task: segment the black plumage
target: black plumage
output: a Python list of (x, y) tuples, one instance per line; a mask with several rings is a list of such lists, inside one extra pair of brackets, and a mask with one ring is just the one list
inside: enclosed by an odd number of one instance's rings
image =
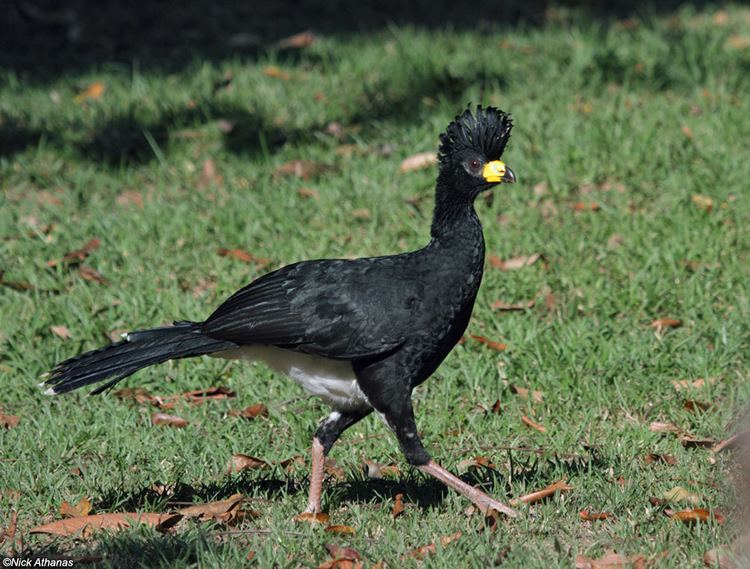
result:
[[(64, 361), (52, 370), (46, 384), (56, 394), (108, 379), (105, 389), (143, 367), (171, 359), (208, 354), (234, 354), (249, 346), (265, 346), (316, 357), (315, 362), (332, 360), (349, 363), (357, 386), (347, 387), (363, 395), (333, 406), (335, 411), (320, 425), (314, 442), (324, 456), (344, 429), (376, 410), (394, 432), (408, 461), (453, 486), (485, 509), (491, 507), (511, 511), (479, 491), (471, 489), (432, 463), (418, 436), (411, 404), (411, 391), (433, 373), (466, 330), (482, 277), (485, 249), (481, 224), (472, 205), (477, 195), (496, 184), (515, 181), (513, 173), (499, 160), (512, 130), (510, 116), (496, 109), (479, 107), (456, 117), (440, 137), (438, 178), (430, 244), (420, 250), (398, 255), (350, 260), (319, 260), (296, 263), (262, 276), (227, 299), (203, 323), (181, 322), (173, 327), (130, 333), (123, 342)], [(319, 510), (319, 496), (313, 496), (316, 479), (314, 475), (308, 509)], [(309, 372), (304, 381), (315, 382), (321, 372)]]

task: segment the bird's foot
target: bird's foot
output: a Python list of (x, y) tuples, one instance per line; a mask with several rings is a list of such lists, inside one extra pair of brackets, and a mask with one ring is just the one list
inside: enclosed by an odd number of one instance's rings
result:
[(510, 517), (514, 518), (519, 516), (519, 512), (485, 494), (474, 487), (476, 494), (475, 496), (468, 496), (472, 502), (483, 514), (488, 515), (494, 510)]

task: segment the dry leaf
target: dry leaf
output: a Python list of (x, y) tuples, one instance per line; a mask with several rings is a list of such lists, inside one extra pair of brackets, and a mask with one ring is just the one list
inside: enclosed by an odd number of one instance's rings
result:
[(529, 400), (529, 399), (536, 403), (542, 403), (544, 395), (542, 391), (536, 390), (532, 390), (512, 384), (508, 384), (508, 388), (512, 391), (511, 392), (517, 395), (523, 399)]
[(684, 409), (688, 411), (693, 413), (704, 412), (710, 409), (711, 405), (698, 401), (690, 399), (686, 399), (683, 404)]
[(382, 479), (386, 477), (397, 477), (401, 474), (398, 466), (391, 464), (382, 464), (370, 461), (365, 461), (364, 466), (364, 473), (368, 478), (377, 479)]
[(327, 169), (327, 167), (312, 160), (293, 160), (279, 166), (274, 170), (274, 178), (291, 176), (308, 180), (318, 175)]
[(152, 403), (153, 397), (145, 388), (139, 387), (133, 388), (124, 388), (113, 392), (114, 396), (123, 401), (134, 401), (139, 404), (148, 403)]
[(428, 168), (438, 163), (436, 152), (423, 152), (410, 156), (402, 161), (399, 167), (399, 172), (406, 173), (420, 170)]
[(402, 493), (396, 494), (394, 503), (392, 509), (392, 516), (394, 519), (400, 516), (405, 510), (403, 502), (403, 497), (404, 497)]
[[(438, 550), (436, 545), (434, 542), (418, 548), (406, 554), (404, 557), (412, 557), (418, 559), (422, 559), (429, 555), (433, 554)], [(457, 540), (462, 536), (462, 532), (459, 531), (455, 533), (447, 536), (442, 536), (439, 540), (442, 547), (444, 547)]]
[(712, 385), (716, 383), (720, 378), (715, 376), (706, 379), (702, 378), (699, 378), (695, 380), (673, 380), (672, 383), (676, 391), (691, 389), (699, 389), (704, 387), (707, 385)]
[(679, 435), (679, 440), (682, 445), (686, 448), (706, 448), (715, 446), (716, 441), (712, 439), (699, 438), (688, 434)]
[(330, 517), (327, 513), (320, 512), (316, 513), (307, 512), (303, 512), (294, 517), (294, 520), (299, 522), (318, 523), (325, 524), (329, 521)]
[[(734, 448), (737, 444), (750, 438), (750, 430), (747, 430), (736, 434), (724, 440), (717, 443), (712, 447), (712, 451), (716, 453), (720, 452), (726, 449)], [(2, 422), (1, 418), (0, 422)]]
[(356, 532), (355, 528), (347, 525), (330, 525), (325, 528), (324, 531), (329, 533), (342, 534), (355, 534)]
[(46, 263), (46, 267), (53, 267), (62, 263), (79, 263), (85, 260), (88, 256), (88, 255), (99, 247), (101, 243), (99, 239), (93, 238), (88, 241), (80, 248), (65, 254), (61, 259), (51, 260)]
[(283, 70), (277, 66), (272, 66), (263, 67), (262, 72), (263, 74), (268, 77), (280, 79), (287, 82), (290, 78), (289, 72)]
[(21, 417), (14, 415), (8, 415), (0, 414), (0, 427), (8, 429), (16, 427), (19, 423)]
[(707, 196), (697, 194), (692, 196), (691, 200), (694, 205), (705, 212), (710, 213), (714, 207), (714, 203), (713, 199)]
[(597, 559), (589, 558), (579, 554), (576, 558), (575, 569), (645, 569), (646, 565), (646, 558), (642, 555), (626, 556), (615, 553), (609, 553), (602, 557)]
[(540, 259), (541, 255), (537, 253), (533, 253), (535, 254), (518, 256), (505, 260), (502, 259), (496, 255), (489, 255), (489, 261), (492, 267), (504, 271), (517, 270), (532, 265)]
[(353, 561), (357, 561), (361, 559), (360, 555), (357, 551), (353, 549), (348, 547), (344, 547), (334, 544), (325, 544), (326, 549), (333, 559), (348, 559)]
[(657, 433), (673, 433), (678, 434), (682, 433), (682, 430), (674, 424), (666, 422), (652, 422), (649, 426), (649, 431)]
[(65, 536), (79, 535), (84, 538), (89, 537), (96, 529), (112, 529), (116, 530), (130, 527), (134, 524), (143, 524), (154, 527), (158, 530), (167, 529), (181, 519), (180, 514), (146, 513), (134, 513), (113, 513), (84, 516), (60, 520), (32, 528), (29, 533), (38, 533)]
[(692, 130), (688, 125), (685, 125), (681, 127), (681, 131), (682, 133), (687, 139), (692, 140), (694, 139), (694, 134)]
[(672, 329), (677, 328), (682, 326), (682, 321), (678, 319), (668, 318), (662, 318), (654, 320), (651, 324), (651, 327), (655, 329), (658, 333), (666, 329)]
[(368, 208), (359, 208), (352, 211), (352, 218), (363, 221), (372, 220), (372, 214)]
[(502, 409), (501, 402), (498, 398), (494, 403), (491, 408), (491, 412), (499, 415), (500, 414), (502, 413)]
[(14, 281), (10, 281), (4, 278), (4, 271), (0, 269), (0, 286), (4, 286), (20, 292), (28, 291), (34, 288), (30, 283), (24, 282)]
[(75, 102), (79, 104), (91, 100), (100, 100), (105, 92), (106, 88), (103, 82), (99, 81), (95, 81), (89, 85), (74, 97)]
[(243, 494), (237, 493), (224, 500), (194, 505), (180, 509), (178, 513), (187, 518), (194, 518), (204, 521), (214, 520), (222, 522), (227, 522), (236, 517), (239, 512), (239, 506), (242, 502), (243, 498)]
[(157, 412), (157, 413), (152, 414), (151, 419), (152, 425), (157, 426), (168, 426), (176, 428), (184, 428), (189, 424), (188, 421), (180, 417)]
[(93, 268), (86, 265), (80, 265), (78, 270), (81, 277), (85, 280), (90, 282), (94, 282), (103, 285), (109, 284), (107, 280), (103, 275)]
[(72, 517), (87, 516), (91, 510), (91, 502), (86, 498), (82, 498), (77, 504), (73, 505), (66, 501), (63, 501), (60, 508), (60, 513), (63, 517), (72, 518)]
[(320, 196), (318, 191), (314, 189), (306, 187), (300, 187), (297, 191), (298, 197), (305, 199), (313, 199), (318, 200)]
[(264, 460), (244, 454), (236, 454), (231, 457), (228, 467), (228, 474), (239, 472), (245, 469), (256, 469), (267, 468), (271, 466), (271, 464)]
[(336, 462), (333, 458), (326, 457), (324, 464), (324, 472), (333, 479), (341, 481), (346, 479), (346, 475), (342, 469), (338, 467)]
[(529, 427), (538, 431), (541, 433), (545, 433), (547, 432), (545, 427), (535, 422), (525, 415), (521, 417), (522, 422)]
[(132, 190), (128, 190), (119, 194), (115, 200), (117, 204), (122, 206), (133, 205), (141, 209), (145, 208), (143, 198), (141, 192), (136, 191)]
[(573, 211), (582, 212), (587, 211), (594, 212), (599, 211), (601, 208), (599, 204), (595, 202), (576, 202), (572, 207)]
[(60, 339), (67, 340), (71, 339), (71, 334), (69, 330), (66, 326), (62, 325), (49, 326), (49, 330)]
[(645, 464), (662, 463), (672, 466), (676, 464), (677, 460), (674, 456), (666, 454), (659, 454), (652, 453), (645, 455), (644, 460)]
[(535, 300), (530, 300), (525, 302), (513, 304), (511, 303), (506, 303), (500, 300), (497, 300), (491, 304), (491, 309), (501, 311), (522, 311), (527, 310), (533, 308), (535, 304)]
[(517, 505), (521, 503), (532, 504), (548, 498), (558, 492), (565, 492), (571, 490), (573, 487), (567, 484), (567, 479), (564, 478), (548, 486), (541, 490), (533, 492), (516, 499), (510, 501), (510, 505)]
[(600, 521), (605, 520), (612, 517), (612, 514), (607, 512), (595, 512), (585, 509), (579, 512), (579, 518), (583, 521)]
[(471, 338), (481, 343), (486, 345), (491, 348), (498, 351), (503, 351), (507, 349), (507, 344), (487, 339), (486, 337), (472, 334), (469, 334)]
[(278, 49), (301, 49), (313, 45), (318, 38), (310, 31), (304, 31), (282, 39), (275, 44)]
[(221, 256), (237, 260), (248, 263), (253, 262), (260, 267), (263, 267), (270, 263), (270, 259), (255, 256), (241, 249), (218, 248), (217, 253)]
[(258, 403), (249, 406), (241, 410), (233, 410), (229, 411), (229, 415), (241, 417), (249, 419), (254, 419), (258, 417), (269, 417), (269, 412), (266, 406), (262, 403)]
[(712, 518), (719, 526), (725, 522), (725, 517), (718, 513), (705, 508), (695, 508), (691, 509), (674, 512), (665, 509), (665, 513), (672, 519), (689, 525), (693, 525), (699, 522), (706, 523)]
[(750, 36), (746, 35), (735, 34), (729, 37), (725, 45), (731, 49), (740, 50), (750, 49)]

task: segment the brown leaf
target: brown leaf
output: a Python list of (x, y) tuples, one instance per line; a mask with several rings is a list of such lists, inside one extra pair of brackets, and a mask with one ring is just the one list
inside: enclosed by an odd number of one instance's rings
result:
[(47, 267), (53, 267), (62, 263), (79, 263), (83, 261), (88, 257), (90, 253), (97, 249), (101, 243), (99, 239), (93, 238), (88, 241), (80, 248), (65, 254), (61, 259), (51, 260), (46, 263)]
[[(724, 440), (717, 443), (712, 447), (712, 451), (716, 453), (722, 452), (723, 450), (728, 449), (734, 448), (739, 443), (746, 440), (750, 439), (750, 430), (747, 430), (736, 434)], [(2, 422), (0, 418), (0, 423)]]
[(216, 520), (217, 521), (226, 522), (235, 517), (243, 500), (243, 494), (237, 493), (224, 500), (189, 506), (179, 510), (179, 513), (186, 518), (195, 518), (202, 521)]
[(729, 37), (725, 45), (731, 49), (740, 50), (750, 49), (750, 36), (746, 35), (735, 34)]
[(682, 321), (678, 319), (668, 318), (662, 318), (654, 320), (651, 324), (651, 327), (655, 329), (658, 333), (666, 329), (671, 329), (678, 328), (682, 326)]
[(316, 513), (306, 512), (302, 512), (294, 517), (294, 520), (299, 522), (316, 523), (326, 524), (329, 521), (330, 517), (327, 513), (320, 512)]
[(666, 422), (652, 422), (649, 426), (649, 431), (657, 433), (673, 433), (678, 434), (682, 433), (682, 430), (674, 424)]
[(258, 403), (249, 406), (241, 410), (233, 410), (229, 411), (229, 415), (241, 417), (249, 419), (254, 419), (258, 417), (269, 417), (269, 412), (266, 406), (262, 403)]
[(66, 501), (63, 501), (60, 508), (60, 513), (63, 517), (72, 518), (72, 517), (87, 516), (91, 510), (91, 502), (86, 498), (82, 498), (77, 504), (73, 505)]
[(69, 330), (66, 326), (62, 325), (54, 325), (49, 327), (49, 330), (60, 339), (67, 340), (71, 339), (71, 334)]
[(589, 558), (579, 554), (576, 558), (575, 565), (575, 569), (626, 569), (630, 568), (637, 569), (645, 569), (646, 565), (646, 558), (642, 555), (627, 556), (615, 553), (609, 553), (598, 559)]
[(151, 419), (152, 425), (157, 426), (168, 426), (176, 428), (184, 428), (189, 424), (188, 421), (180, 417), (157, 412), (152, 414)]
[(720, 378), (715, 376), (706, 379), (702, 378), (699, 378), (695, 380), (673, 380), (672, 383), (676, 391), (686, 390), (691, 389), (700, 389), (708, 385), (712, 385), (716, 383)]
[(352, 217), (357, 220), (363, 221), (372, 220), (372, 214), (368, 208), (359, 208), (352, 211)]
[(271, 467), (271, 464), (264, 460), (251, 456), (243, 454), (236, 454), (231, 457), (228, 467), (228, 474), (239, 472), (245, 469), (259, 469)]
[(695, 505), (699, 504), (701, 502), (701, 498), (696, 494), (689, 491), (683, 487), (679, 486), (676, 486), (663, 494), (662, 499), (665, 502), (669, 503), (684, 502)]
[(100, 273), (98, 271), (87, 265), (80, 265), (78, 270), (80, 275), (83, 279), (87, 281), (92, 282), (103, 285), (107, 285), (108, 283), (107, 279)]
[(595, 512), (584, 509), (579, 512), (579, 518), (583, 521), (600, 521), (605, 520), (613, 516), (611, 513), (605, 512)]
[(298, 197), (305, 199), (313, 199), (318, 200), (320, 196), (318, 191), (314, 189), (307, 187), (300, 187), (297, 191)]
[(260, 267), (264, 267), (270, 263), (270, 259), (255, 256), (248, 252), (238, 248), (233, 249), (223, 248), (218, 248), (217, 253), (221, 256), (241, 261), (247, 263), (253, 262)]
[(74, 97), (74, 101), (79, 104), (91, 100), (100, 100), (105, 92), (106, 88), (105, 84), (101, 81), (96, 81), (91, 83)]
[(533, 308), (535, 304), (535, 300), (531, 300), (520, 303), (506, 303), (500, 300), (497, 300), (491, 304), (491, 309), (501, 311), (524, 311)]
[(355, 534), (356, 532), (355, 528), (347, 525), (330, 525), (325, 528), (324, 531), (329, 533), (342, 534)]
[(471, 338), (481, 343), (486, 345), (491, 348), (498, 351), (503, 351), (507, 349), (507, 344), (487, 339), (486, 337), (472, 334), (469, 334)]
[(262, 69), (262, 73), (266, 76), (272, 78), (276, 78), (285, 81), (289, 81), (290, 77), (289, 73), (274, 65), (270, 65), (272, 66), (267, 66)]
[(282, 460), (276, 463), (277, 465), (281, 467), (287, 472), (291, 472), (296, 468), (305, 466), (305, 462), (303, 456), (297, 455), (290, 458)]
[(545, 427), (535, 422), (525, 415), (521, 417), (522, 422), (529, 427), (538, 431), (541, 433), (545, 433), (547, 432)]
[(399, 172), (403, 173), (407, 173), (420, 170), (425, 169), (437, 164), (437, 156), (435, 152), (430, 151), (426, 152), (418, 153), (408, 157), (402, 161), (399, 167)]
[(695, 400), (690, 399), (686, 399), (683, 404), (684, 409), (688, 411), (693, 413), (704, 412), (711, 408), (712, 405)]
[(346, 475), (343, 470), (336, 463), (334, 459), (326, 457), (324, 464), (324, 472), (333, 479), (341, 481), (346, 479)]
[(0, 269), (0, 286), (4, 286), (20, 292), (28, 291), (34, 288), (30, 283), (17, 281), (9, 281), (4, 278), (4, 271)]
[(21, 417), (14, 415), (8, 415), (0, 414), (0, 427), (8, 429), (16, 427), (19, 423)]
[(692, 203), (699, 209), (704, 210), (707, 214), (711, 212), (714, 206), (714, 202), (712, 198), (700, 194), (696, 194), (691, 197)]
[(706, 448), (715, 446), (716, 442), (715, 440), (696, 437), (689, 434), (683, 434), (678, 436), (680, 443), (686, 448)]
[(273, 174), (275, 178), (291, 176), (308, 180), (318, 175), (329, 168), (312, 160), (300, 160), (298, 159), (282, 164), (275, 169)]
[(645, 464), (662, 463), (666, 464), (670, 466), (677, 464), (677, 460), (674, 456), (666, 454), (659, 454), (652, 453), (645, 455), (644, 460)]
[(343, 547), (335, 544), (325, 544), (326, 549), (333, 559), (346, 559), (354, 561), (357, 561), (361, 559), (360, 555), (357, 551), (352, 548), (347, 547)]
[[(429, 555), (433, 554), (438, 550), (435, 542), (418, 548), (406, 554), (404, 557), (410, 557), (418, 559), (422, 559)], [(442, 547), (446, 547), (449, 544), (457, 540), (462, 536), (462, 532), (459, 531), (447, 536), (442, 536), (439, 540)]]
[(541, 258), (541, 254), (536, 253), (529, 255), (523, 255), (514, 257), (504, 260), (496, 255), (492, 254), (488, 257), (490, 263), (492, 267), (503, 271), (517, 270), (534, 264)]
[(542, 391), (536, 390), (532, 390), (512, 384), (507, 384), (512, 393), (516, 394), (523, 399), (529, 400), (529, 399), (536, 403), (543, 403), (544, 394)]
[(494, 403), (491, 408), (491, 412), (499, 415), (500, 414), (502, 413), (502, 407), (501, 402), (498, 398)]
[(391, 464), (382, 464), (371, 461), (365, 461), (364, 466), (364, 473), (368, 478), (377, 479), (382, 479), (386, 477), (397, 477), (401, 474), (398, 466)]
[(573, 210), (577, 212), (582, 212), (586, 211), (595, 212), (600, 210), (601, 208), (599, 204), (595, 202), (576, 202), (572, 207)]
[(78, 535), (83, 538), (89, 537), (96, 529), (112, 529), (116, 530), (130, 527), (134, 524), (143, 524), (160, 529), (166, 529), (172, 526), (182, 517), (178, 514), (148, 513), (133, 513), (112, 513), (84, 516), (60, 520), (32, 528), (29, 533), (38, 533), (65, 536)]
[(134, 205), (140, 209), (144, 209), (144, 203), (142, 194), (138, 191), (132, 190), (127, 190), (122, 192), (117, 196), (115, 201), (118, 205), (123, 206)]
[(694, 139), (694, 134), (691, 128), (687, 125), (683, 125), (681, 128), (682, 133), (687, 139), (692, 140)]
[(696, 508), (692, 509), (673, 512), (669, 510), (665, 510), (665, 512), (670, 518), (688, 525), (693, 525), (699, 522), (706, 523), (712, 518), (719, 526), (725, 522), (725, 517), (717, 512), (712, 512), (711, 510), (704, 508)]
[(145, 388), (139, 387), (133, 388), (124, 388), (113, 392), (114, 396), (123, 401), (133, 401), (139, 404), (148, 403), (152, 403), (153, 397)]
[(541, 490), (533, 492), (518, 498), (510, 501), (511, 505), (517, 505), (521, 503), (532, 504), (548, 498), (558, 492), (563, 492), (571, 490), (573, 487), (567, 484), (567, 480), (564, 478), (548, 486)]
[(396, 494), (394, 503), (392, 509), (392, 516), (394, 519), (400, 516), (405, 510), (403, 502), (403, 494), (401, 493)]
[(304, 31), (282, 39), (275, 44), (278, 49), (300, 49), (308, 47), (314, 44), (317, 38), (311, 31)]

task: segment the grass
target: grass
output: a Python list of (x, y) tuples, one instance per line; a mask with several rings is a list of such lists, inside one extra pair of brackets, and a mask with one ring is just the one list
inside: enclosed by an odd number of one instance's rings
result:
[[(369, 566), (382, 559), (390, 567), (571, 567), (577, 555), (642, 554), (662, 567), (701, 567), (704, 551), (733, 539), (737, 531), (731, 451), (717, 455), (648, 429), (652, 421), (669, 421), (696, 436), (719, 440), (729, 435), (748, 396), (748, 268), (750, 83), (750, 11), (730, 5), (725, 12), (689, 10), (622, 22), (589, 20), (572, 12), (556, 11), (541, 25), (450, 31), (398, 26), (359, 35), (332, 34), (291, 56), (271, 49), (254, 57), (199, 58), (169, 73), (155, 66), (105, 64), (40, 80), (8, 68), (0, 72), (0, 255), (5, 283), (28, 283), (26, 291), (0, 286), (0, 367), (3, 413), (21, 416), (19, 426), (0, 432), (0, 528), (18, 511), (18, 526), (31, 553), (100, 554), (110, 566), (243, 566), (251, 549), (258, 567), (315, 567), (327, 558), (324, 543), (350, 544)], [(268, 269), (217, 255), (217, 247), (242, 248), (279, 266), (304, 258), (376, 255), (414, 249), (428, 240), (434, 169), (398, 175), (398, 163), (412, 153), (435, 150), (437, 135), (468, 100), (496, 105), (513, 113), (517, 125), (505, 157), (521, 182), (478, 203), (489, 251), (503, 258), (540, 252), (544, 260), (516, 272), (488, 268), (468, 332), (508, 343), (502, 354), (469, 339), (414, 394), (418, 423), (433, 457), (454, 468), (463, 459), (484, 455), (498, 468), (468, 472), (492, 494), (508, 500), (566, 477), (574, 489), (524, 511), (534, 514), (480, 533), (481, 519), (462, 515), (467, 503), (405, 466), (394, 440), (375, 418), (353, 427), (331, 453), (347, 477), (327, 484), (324, 501), (333, 523), (353, 526), (355, 536), (336, 535), (290, 521), (306, 501), (306, 468), (224, 474), (231, 454), (244, 453), (275, 461), (306, 453), (315, 424), (327, 411), (293, 384), (263, 368), (207, 359), (174, 362), (142, 372), (126, 382), (162, 396), (219, 384), (236, 390), (238, 398), (176, 409), (191, 424), (182, 430), (151, 427), (148, 407), (127, 405), (111, 395), (90, 399), (82, 393), (50, 400), (37, 389), (38, 376), (59, 360), (105, 343), (109, 332), (204, 317), (226, 296)], [(139, 528), (86, 541), (27, 535), (32, 526), (57, 518), (60, 502), (91, 498), (95, 511), (169, 511), (171, 504), (150, 489), (157, 483), (189, 487), (194, 501), (222, 499), (242, 491), (260, 516), (230, 529), (196, 523), (171, 536)], [(648, 501), (680, 485), (699, 495), (701, 504), (728, 515), (728, 523), (687, 526), (671, 521)], [(102, 243), (85, 262), (108, 278), (107, 286), (84, 280), (70, 267), (45, 265), (94, 238)], [(307, 180), (273, 175), (277, 167), (298, 158), (327, 166)], [(365, 459), (398, 463), (402, 474), (385, 482), (366, 479), (361, 470)], [(424, 561), (401, 558), (406, 552), (460, 530), (463, 536)], [(228, 410), (264, 401), (271, 416), (250, 422), (227, 415)], [(718, 382), (688, 393), (675, 391), (671, 381), (713, 377)], [(543, 403), (531, 403), (513, 394), (505, 382), (543, 391)], [(494, 301), (537, 303), (525, 312), (499, 312), (490, 308)], [(97, 80), (106, 88), (101, 98), (77, 102), (76, 94)], [(399, 491), (415, 506), (393, 521), (390, 507)], [(657, 334), (649, 323), (664, 316), (682, 320), (683, 326)], [(580, 509), (612, 512), (615, 518), (594, 523), (579, 520)], [(648, 453), (673, 455), (677, 464), (644, 463)], [(546, 435), (523, 426), (522, 414), (546, 426)], [(711, 405), (698, 414), (684, 409), (686, 398)], [(65, 341), (49, 331), (52, 325), (66, 325), (72, 337)], [(696, 194), (713, 202), (710, 212), (693, 201)], [(575, 211), (580, 202), (598, 204), (598, 211)], [(300, 187), (316, 190), (318, 198), (300, 198)], [(486, 412), (499, 398), (501, 413)], [(339, 122), (341, 137), (325, 126)]]

